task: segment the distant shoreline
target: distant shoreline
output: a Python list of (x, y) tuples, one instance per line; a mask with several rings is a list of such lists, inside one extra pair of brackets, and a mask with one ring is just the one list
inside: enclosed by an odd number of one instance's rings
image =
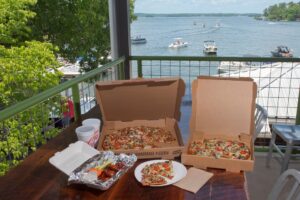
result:
[(261, 21), (277, 22), (300, 22), (300, 18), (298, 19), (292, 20), (280, 19), (282, 20), (269, 19), (264, 16), (260, 15), (262, 16), (255, 16), (254, 19)]
[(185, 13), (167, 14), (163, 14), (145, 13), (136, 13), (134, 14), (138, 17), (189, 17), (206, 16), (210, 16), (223, 17), (240, 16), (248, 16), (250, 17), (261, 16), (261, 14), (255, 13)]

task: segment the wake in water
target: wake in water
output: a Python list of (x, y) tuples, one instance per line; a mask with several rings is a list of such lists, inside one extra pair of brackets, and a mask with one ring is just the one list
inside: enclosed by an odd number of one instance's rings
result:
[(212, 28), (210, 28), (205, 29), (204, 27), (204, 30), (187, 29), (183, 29), (180, 31), (178, 30), (170, 32), (166, 32), (165, 34), (166, 36), (162, 38), (170, 37), (170, 36), (175, 38), (176, 37), (181, 37), (197, 35), (202, 34), (207, 34), (215, 32), (219, 30), (220, 30), (221, 27), (210, 27)]
[(211, 28), (205, 31), (199, 32), (203, 34), (210, 33), (214, 32), (220, 29), (220, 27), (215, 27)]

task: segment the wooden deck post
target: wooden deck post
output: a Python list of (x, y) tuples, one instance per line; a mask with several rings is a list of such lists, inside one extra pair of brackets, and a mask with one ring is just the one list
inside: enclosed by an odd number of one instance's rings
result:
[(130, 18), (129, 5), (129, 0), (109, 0), (109, 8), (110, 34), (111, 50), (112, 58), (113, 60), (123, 56), (125, 56), (124, 69), (125, 80), (126, 79), (130, 79), (130, 66), (129, 57), (131, 53), (130, 46), (130, 23), (129, 16)]

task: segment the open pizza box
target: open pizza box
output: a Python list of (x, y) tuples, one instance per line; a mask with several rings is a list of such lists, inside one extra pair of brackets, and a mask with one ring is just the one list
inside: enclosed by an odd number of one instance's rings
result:
[[(203, 169), (210, 168), (218, 168), (233, 172), (246, 171), (252, 171), (254, 166), (253, 145), (252, 139), (254, 134), (254, 116), (257, 87), (251, 78), (228, 78), (210, 77), (202, 76), (192, 82), (192, 115), (190, 121), (190, 136), (186, 147), (181, 157), (182, 163)], [(246, 160), (209, 157), (188, 154), (188, 148), (192, 141), (203, 139), (211, 139), (232, 140), (245, 143), (250, 148), (250, 157)]]
[(102, 82), (98, 82), (95, 87), (97, 101), (100, 106), (102, 117), (103, 125), (97, 148), (99, 150), (103, 150), (103, 142), (106, 136), (113, 133), (116, 130), (128, 127), (137, 127), (141, 126), (152, 127), (159, 127), (170, 131), (176, 140), (170, 143), (161, 144), (149, 149), (145, 149), (111, 150), (117, 153), (133, 153), (139, 158), (157, 158), (172, 159), (175, 157), (180, 156), (184, 147), (179, 127), (178, 126), (178, 121), (180, 118), (180, 109), (181, 99), (184, 94), (185, 88), (183, 80), (176, 78), (161, 78), (159, 79), (146, 79), (124, 80)]

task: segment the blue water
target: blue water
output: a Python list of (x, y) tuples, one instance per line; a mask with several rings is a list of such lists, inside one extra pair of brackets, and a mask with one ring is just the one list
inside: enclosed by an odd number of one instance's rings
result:
[[(203, 41), (208, 40), (214, 40), (217, 44), (219, 56), (243, 56), (247, 55), (262, 56), (270, 56), (270, 51), (279, 45), (286, 45), (292, 49), (295, 57), (300, 57), (300, 42), (299, 38), (300, 32), (300, 22), (278, 22), (258, 21), (251, 17), (242, 16), (222, 17), (201, 16), (197, 17), (140, 17), (131, 24), (131, 36), (141, 35), (147, 39), (147, 44), (133, 45), (131, 47), (132, 55), (183, 56), (203, 56)], [(180, 37), (189, 43), (189, 47), (178, 49), (171, 49), (167, 47), (176, 37)], [(216, 24), (220, 24), (220, 28), (216, 28)]]

